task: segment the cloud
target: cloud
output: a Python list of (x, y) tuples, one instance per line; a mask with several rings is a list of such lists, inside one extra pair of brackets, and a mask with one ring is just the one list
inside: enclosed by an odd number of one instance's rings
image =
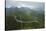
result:
[(6, 7), (9, 8), (13, 6), (20, 8), (23, 7), (27, 7), (33, 9), (44, 9), (44, 3), (42, 2), (32, 2), (20, 1), (8, 0), (6, 0)]

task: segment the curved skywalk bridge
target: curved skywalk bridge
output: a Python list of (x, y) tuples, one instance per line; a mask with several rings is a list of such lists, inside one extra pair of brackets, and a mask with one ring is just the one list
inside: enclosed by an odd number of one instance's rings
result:
[(14, 17), (17, 22), (24, 23), (28, 23), (37, 22), (39, 21), (22, 21), (20, 16), (20, 20), (16, 19), (16, 16), (14, 16)]

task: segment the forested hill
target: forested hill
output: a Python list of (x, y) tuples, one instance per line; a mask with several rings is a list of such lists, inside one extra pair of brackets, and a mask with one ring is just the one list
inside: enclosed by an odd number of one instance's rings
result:
[(29, 15), (32, 13), (36, 14), (40, 14), (44, 12), (44, 10), (38, 10), (32, 9), (25, 7), (17, 8), (19, 7), (9, 7), (11, 8), (6, 8), (6, 14), (7, 16), (11, 15), (11, 16), (15, 14), (16, 13), (23, 13)]

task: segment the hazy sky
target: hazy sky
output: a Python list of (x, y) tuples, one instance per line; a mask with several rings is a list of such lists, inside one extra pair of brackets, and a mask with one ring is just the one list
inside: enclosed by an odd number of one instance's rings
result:
[(44, 9), (44, 3), (42, 2), (28, 2), (24, 1), (26, 2), (22, 1), (23, 2), (19, 1), (11, 0), (6, 0), (6, 7), (9, 8), (13, 6), (16, 7), (20, 8), (23, 7), (27, 7), (33, 9)]

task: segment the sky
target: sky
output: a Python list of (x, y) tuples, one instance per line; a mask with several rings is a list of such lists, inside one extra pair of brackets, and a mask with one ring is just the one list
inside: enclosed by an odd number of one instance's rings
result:
[(14, 7), (19, 7), (17, 8), (26, 7), (33, 9), (44, 9), (44, 3), (42, 2), (32, 2), (24, 1), (20, 1), (10, 0), (6, 0), (6, 8), (9, 8), (13, 6)]

